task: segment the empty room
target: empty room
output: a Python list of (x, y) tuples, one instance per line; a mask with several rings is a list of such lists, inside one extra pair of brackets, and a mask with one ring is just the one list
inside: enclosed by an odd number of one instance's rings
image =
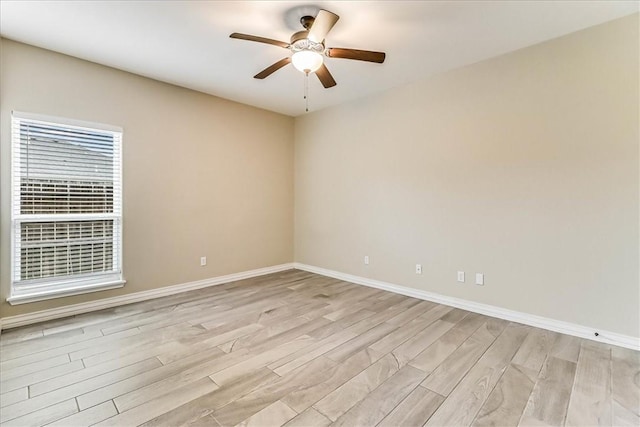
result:
[(640, 1), (34, 1), (0, 0), (0, 424), (4, 426), (289, 426), (640, 426)]

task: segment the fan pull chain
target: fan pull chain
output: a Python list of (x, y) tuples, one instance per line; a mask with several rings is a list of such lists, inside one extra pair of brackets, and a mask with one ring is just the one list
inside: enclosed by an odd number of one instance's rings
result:
[(305, 112), (308, 112), (309, 110), (308, 105), (309, 107), (308, 84), (309, 72), (307, 69), (305, 72), (304, 95), (305, 105)]

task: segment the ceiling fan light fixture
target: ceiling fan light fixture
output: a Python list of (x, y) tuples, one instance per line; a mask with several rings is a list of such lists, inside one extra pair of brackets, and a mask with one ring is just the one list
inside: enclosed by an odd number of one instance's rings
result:
[(340, 17), (336, 14), (320, 8), (314, 17), (311, 13), (303, 15), (300, 21), (304, 29), (296, 32), (291, 36), (289, 43), (263, 37), (239, 33), (229, 34), (232, 38), (274, 45), (289, 50), (291, 54), (269, 66), (253, 77), (257, 79), (264, 79), (290, 63), (298, 70), (306, 74), (305, 84), (308, 84), (308, 73), (314, 73), (324, 88), (330, 88), (336, 86), (336, 81), (323, 63), (323, 56), (379, 63), (384, 63), (386, 53), (346, 48), (325, 48), (325, 39)]
[(300, 50), (293, 53), (291, 60), (295, 68), (304, 73), (312, 73), (322, 66), (323, 62), (323, 56), (319, 53), (315, 51), (311, 50)]

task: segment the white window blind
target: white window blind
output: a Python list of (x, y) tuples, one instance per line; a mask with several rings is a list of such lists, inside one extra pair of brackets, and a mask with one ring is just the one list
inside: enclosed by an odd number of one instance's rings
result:
[(122, 220), (121, 151), (122, 132), (112, 130), (67, 124), (54, 119), (37, 119), (33, 116), (14, 112), (12, 119), (12, 294), (9, 301), (42, 296), (73, 293), (85, 289), (122, 283), (121, 260), (121, 224)]

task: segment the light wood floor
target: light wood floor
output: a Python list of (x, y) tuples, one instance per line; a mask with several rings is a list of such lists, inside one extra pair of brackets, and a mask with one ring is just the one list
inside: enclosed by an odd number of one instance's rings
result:
[(304, 272), (290, 271), (3, 332), (1, 338), (0, 422), (5, 426), (40, 425), (197, 426), (240, 425), (263, 426), (397, 426), (634, 425), (640, 425), (640, 353), (484, 316)]

